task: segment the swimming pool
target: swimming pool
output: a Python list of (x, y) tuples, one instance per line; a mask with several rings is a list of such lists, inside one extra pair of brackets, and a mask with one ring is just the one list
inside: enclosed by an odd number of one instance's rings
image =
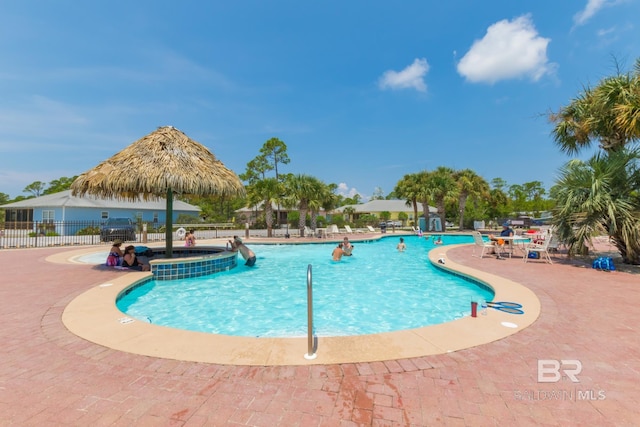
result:
[[(399, 238), (395, 236), (369, 242), (356, 242), (352, 257), (345, 257), (339, 262), (332, 261), (330, 256), (335, 244), (270, 245), (250, 245), (259, 257), (255, 267), (246, 267), (240, 263), (235, 269), (205, 277), (170, 281), (151, 281), (134, 289), (117, 301), (118, 308), (129, 316), (163, 326), (227, 335), (270, 337), (293, 337), (306, 335), (307, 322), (306, 281), (307, 265), (312, 264), (315, 332), (318, 336), (340, 336), (368, 334), (414, 328), (446, 322), (468, 315), (471, 300), (492, 299), (493, 293), (485, 287), (433, 267), (428, 260), (428, 251), (435, 246), (430, 239), (406, 236), (407, 250), (401, 253), (394, 250)], [(444, 244), (467, 243), (473, 240), (467, 236), (445, 236)]]

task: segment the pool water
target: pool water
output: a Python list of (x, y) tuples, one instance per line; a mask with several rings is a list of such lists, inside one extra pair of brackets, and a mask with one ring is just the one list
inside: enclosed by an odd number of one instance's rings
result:
[[(220, 334), (259, 337), (286, 337), (307, 336), (307, 265), (312, 264), (313, 301), (315, 333), (319, 336), (340, 336), (368, 334), (414, 328), (447, 322), (470, 314), (470, 301), (481, 299), (490, 300), (494, 294), (486, 288), (432, 266), (428, 260), (428, 251), (435, 247), (429, 237), (405, 236), (406, 252), (397, 252), (398, 237), (394, 236), (371, 242), (354, 242), (353, 255), (336, 262), (331, 259), (331, 253), (336, 244), (270, 245), (249, 245), (258, 256), (255, 267), (247, 267), (241, 262), (232, 270), (203, 277), (170, 281), (151, 281), (136, 288), (118, 300), (117, 307), (129, 316), (163, 326)], [(444, 244), (473, 242), (470, 236), (443, 236)]]

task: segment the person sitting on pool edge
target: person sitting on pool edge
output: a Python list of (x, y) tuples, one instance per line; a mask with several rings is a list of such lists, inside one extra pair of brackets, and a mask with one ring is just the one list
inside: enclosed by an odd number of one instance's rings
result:
[(106, 265), (109, 266), (121, 266), (122, 262), (122, 259), (124, 255), (120, 247), (123, 243), (121, 239), (117, 239), (113, 241), (113, 245), (111, 249), (107, 258)]
[(150, 271), (150, 266), (147, 264), (143, 264), (139, 262), (136, 256), (135, 251), (135, 247), (132, 245), (130, 245), (125, 248), (122, 266), (123, 267), (140, 271)]
[(344, 243), (340, 242), (337, 247), (333, 250), (332, 255), (332, 259), (335, 261), (340, 261), (342, 257), (345, 253), (343, 249), (343, 244)]
[(245, 265), (250, 267), (254, 265), (256, 261), (256, 256), (254, 252), (246, 246), (238, 236), (233, 236), (233, 242), (229, 241), (231, 244), (231, 251), (239, 251), (243, 258), (246, 262)]
[(184, 240), (185, 238), (185, 247), (192, 247), (196, 245), (195, 229), (190, 229), (185, 235)]
[(345, 256), (350, 256), (352, 255), (352, 251), (354, 247), (350, 242), (348, 238), (348, 237), (345, 236), (343, 240), (343, 244), (342, 248)]

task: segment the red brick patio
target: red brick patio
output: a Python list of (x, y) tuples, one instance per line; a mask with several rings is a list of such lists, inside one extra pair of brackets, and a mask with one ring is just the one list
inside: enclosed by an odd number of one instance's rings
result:
[[(1, 343), (0, 374), (0, 425), (33, 426), (131, 426), (418, 426), (441, 425), (479, 426), (504, 425), (599, 425), (637, 426), (640, 413), (640, 333), (640, 275), (620, 272), (606, 273), (586, 268), (584, 263), (567, 261), (564, 257), (555, 257), (553, 266), (539, 262), (523, 263), (521, 258), (502, 260), (472, 258), (470, 246), (453, 249), (448, 256), (456, 262), (512, 279), (532, 289), (543, 303), (540, 318), (530, 328), (497, 342), (445, 355), (382, 362), (335, 365), (275, 367), (240, 367), (176, 361), (122, 353), (82, 340), (66, 330), (60, 316), (67, 303), (84, 291), (121, 273), (100, 270), (84, 265), (47, 263), (46, 256), (70, 249), (0, 250)], [(537, 359), (577, 359), (583, 364), (576, 384), (564, 377), (557, 383), (537, 383)]]

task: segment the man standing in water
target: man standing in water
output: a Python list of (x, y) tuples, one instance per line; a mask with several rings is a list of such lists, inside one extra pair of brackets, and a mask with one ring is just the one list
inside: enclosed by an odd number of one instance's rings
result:
[(246, 262), (245, 265), (250, 267), (254, 265), (256, 261), (256, 256), (254, 252), (246, 246), (238, 236), (234, 236), (234, 242), (229, 241), (231, 244), (231, 251), (239, 251), (243, 258)]
[(340, 261), (343, 255), (345, 255), (345, 253), (343, 249), (343, 244), (341, 241), (333, 251), (332, 254), (332, 259), (335, 261)]

